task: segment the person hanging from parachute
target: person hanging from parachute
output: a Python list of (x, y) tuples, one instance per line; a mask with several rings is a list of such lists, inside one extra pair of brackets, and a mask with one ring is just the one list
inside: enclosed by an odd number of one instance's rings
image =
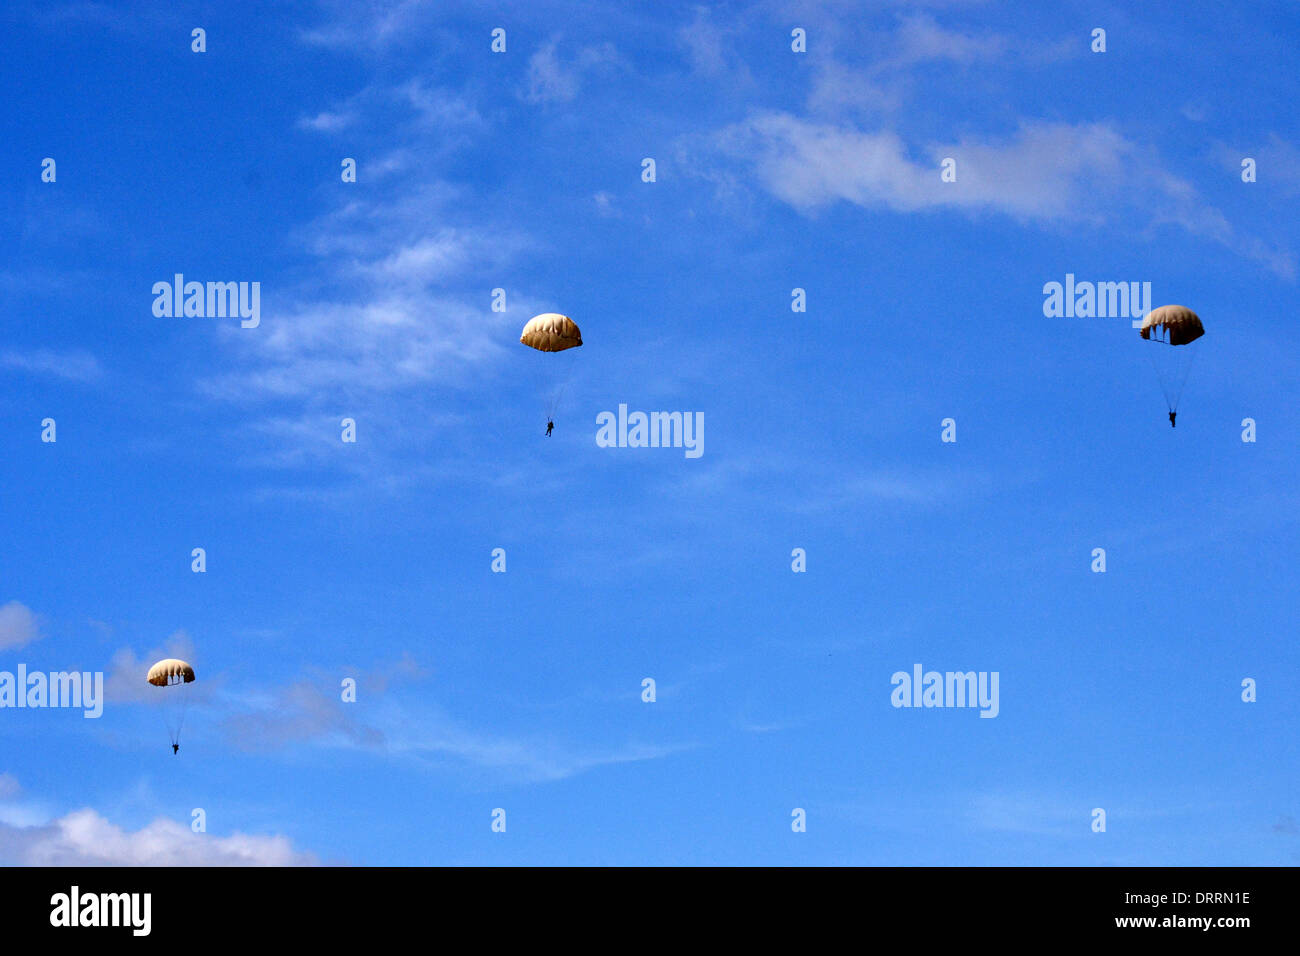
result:
[[(1203, 324), (1195, 312), (1181, 305), (1165, 305), (1152, 310), (1143, 320), (1139, 332), (1142, 339), (1174, 347), (1186, 347), (1204, 334)], [(1178, 405), (1195, 353), (1194, 349), (1180, 348), (1178, 353), (1170, 353), (1172, 360), (1163, 359), (1157, 366), (1155, 354), (1149, 352), (1168, 406), (1168, 413), (1171, 427), (1175, 427)]]
[(149, 670), (146, 677), (149, 684), (165, 689), (167, 696), (162, 701), (174, 756), (179, 753), (179, 736), (188, 704), (190, 694), (186, 685), (195, 681), (195, 674), (191, 665), (182, 660), (172, 658), (158, 661)]
[[(572, 318), (556, 313), (543, 313), (534, 317), (527, 322), (521, 333), (520, 343), (542, 352), (558, 352), (582, 346), (583, 342), (580, 330)], [(554, 427), (554, 417), (559, 398), (563, 393), (563, 386), (551, 401), (548, 411), (546, 436), (550, 437)]]

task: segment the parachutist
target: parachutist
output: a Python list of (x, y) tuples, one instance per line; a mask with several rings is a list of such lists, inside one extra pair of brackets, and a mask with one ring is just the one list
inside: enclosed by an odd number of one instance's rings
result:
[[(559, 352), (582, 346), (583, 342), (579, 328), (573, 320), (567, 316), (556, 313), (544, 313), (531, 318), (521, 332), (520, 343), (541, 352)], [(555, 424), (551, 418), (558, 407), (559, 397), (565, 389), (561, 388), (548, 407), (548, 421), (545, 435), (550, 438)]]
[(174, 755), (178, 753), (179, 747), (178, 742), (188, 696), (181, 688), (195, 681), (195, 675), (192, 666), (183, 660), (169, 658), (156, 662), (148, 671), (146, 679), (149, 684), (166, 690), (168, 705), (165, 715)]
[[(1143, 320), (1139, 332), (1142, 339), (1183, 349), (1204, 335), (1204, 326), (1198, 315), (1190, 309), (1180, 305), (1166, 305), (1157, 308), (1148, 313)], [(1176, 412), (1194, 352), (1188, 352), (1181, 360), (1162, 370), (1151, 355), (1167, 403), (1171, 427), (1176, 427)], [(1175, 372), (1173, 365), (1180, 365), (1180, 371)]]

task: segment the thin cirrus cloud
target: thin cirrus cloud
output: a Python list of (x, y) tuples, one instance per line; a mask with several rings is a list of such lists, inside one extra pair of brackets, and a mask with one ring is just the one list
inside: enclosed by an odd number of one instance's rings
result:
[(367, 709), (367, 719), (358, 718), (356, 709), (342, 702), (336, 679), (319, 674), (272, 687), (242, 700), (227, 694), (225, 704), (233, 710), (219, 725), (226, 742), (243, 752), (274, 752), (290, 747), (341, 748), (363, 750), (432, 765), (453, 765), (485, 772), (497, 779), (521, 782), (552, 781), (567, 778), (601, 766), (658, 759), (694, 748), (695, 743), (645, 744), (631, 742), (621, 745), (574, 747), (552, 736), (519, 736), (473, 729), (426, 703), (414, 708), (409, 701), (401, 706), (389, 695), (394, 686), (426, 678), (427, 670), (405, 654), (396, 661), (368, 671), (356, 670), (358, 686), (376, 705)]
[(25, 352), (10, 351), (0, 355), (0, 367), (39, 376), (49, 376), (69, 381), (87, 383), (101, 378), (103, 368), (92, 354), (82, 351), (58, 352), (46, 348)]
[(1069, 800), (1037, 794), (996, 792), (974, 795), (966, 810), (966, 820), (975, 829), (1051, 837), (1070, 837), (1078, 834), (1081, 819), (1086, 827), (1089, 809)]
[(449, 758), (492, 773), (512, 782), (526, 783), (555, 781), (575, 776), (599, 767), (652, 760), (675, 755), (695, 748), (695, 744), (650, 744), (629, 743), (624, 746), (599, 749), (574, 750), (550, 737), (543, 739), (518, 739), (474, 733), (446, 722), (438, 726), (424, 726), (420, 738), (407, 742), (395, 742), (394, 748), (420, 760), (440, 763)]
[[(326, 690), (320, 682), (303, 680), (278, 688), (257, 706), (227, 718), (220, 726), (228, 741), (237, 749), (249, 752), (265, 752), (307, 744), (328, 748), (354, 748), (405, 757), (423, 763), (443, 765), (448, 763), (484, 771), (500, 779), (518, 782), (538, 782), (564, 779), (601, 766), (656, 759), (691, 749), (691, 744), (650, 745), (634, 743), (603, 748), (574, 749), (551, 736), (530, 738), (476, 731), (426, 707), (418, 714), (408, 707), (398, 711), (387, 705), (380, 708), (380, 718), (367, 723), (353, 717), (348, 707), (341, 704), (334, 688)], [(387, 674), (388, 678), (411, 675), (408, 669)]]

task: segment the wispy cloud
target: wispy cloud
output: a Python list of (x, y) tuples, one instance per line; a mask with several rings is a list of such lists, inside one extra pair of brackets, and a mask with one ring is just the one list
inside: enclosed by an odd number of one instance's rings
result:
[(333, 674), (320, 673), (289, 682), (272, 684), (263, 691), (238, 701), (228, 697), (225, 703), (236, 710), (222, 721), (221, 729), (236, 748), (246, 751), (273, 751), (294, 744), (312, 743), (327, 746), (352, 746), (369, 749), (384, 750), (387, 742), (385, 732), (373, 722), (367, 723), (362, 715), (373, 715), (377, 709), (342, 700), (342, 680), (346, 677), (356, 680), (358, 700), (381, 698), (395, 685), (423, 678), (428, 672), (408, 653), (404, 653), (395, 661), (372, 669), (344, 668)]
[(40, 635), (38, 620), (35, 614), (26, 606), (16, 601), (11, 601), (0, 607), (0, 650), (20, 648), (39, 639)]
[(248, 751), (275, 751), (291, 744), (314, 743), (352, 745), (365, 748), (383, 748), (385, 741), (384, 732), (356, 718), (357, 708), (341, 700), (340, 692), (335, 689), (327, 691), (316, 682), (299, 681), (276, 688), (272, 699), (259, 709), (227, 717), (220, 726), (237, 749)]
[(485, 296), (480, 306), (447, 296), (414, 292), (405, 294), (389, 293), (385, 297), (351, 305), (327, 302), (306, 303), (296, 311), (278, 318), (262, 338), (231, 339), (233, 349), (244, 357), (238, 369), (200, 382), (200, 390), (209, 396), (243, 404), (272, 398), (326, 396), (335, 409), (360, 396), (374, 396), (432, 384), (466, 384), (475, 368), (505, 355), (504, 331), (511, 321), (489, 310)]
[(102, 375), (102, 369), (96, 357), (86, 351), (57, 352), (46, 348), (28, 352), (9, 351), (0, 355), (0, 368), (12, 369), (36, 375), (44, 375), (77, 382), (93, 382)]
[(437, 22), (440, 5), (424, 0), (375, 0), (359, 5), (340, 0), (326, 0), (319, 5), (323, 11), (323, 21), (320, 25), (303, 30), (299, 37), (308, 45), (343, 49), (364, 48), (380, 51), (394, 45), (415, 42), (415, 38), (427, 35), (428, 31), (421, 28)]
[(1087, 832), (1089, 808), (1066, 799), (1050, 798), (1035, 794), (986, 793), (974, 796), (967, 812), (968, 821), (978, 829), (1049, 836), (1068, 837)]
[(752, 82), (752, 77), (746, 64), (736, 51), (734, 39), (740, 29), (737, 25), (717, 22), (708, 8), (704, 6), (696, 6), (695, 18), (691, 23), (679, 28), (677, 34), (678, 41), (685, 51), (693, 71), (699, 75), (715, 80), (722, 77), (747, 83)]
[(422, 726), (418, 737), (398, 745), (399, 750), (422, 760), (443, 762), (449, 759), (495, 773), (514, 782), (541, 782), (561, 780), (604, 766), (658, 759), (692, 749), (693, 744), (653, 744), (629, 743), (620, 747), (573, 749), (551, 738), (538, 735), (525, 739), (477, 733), (448, 722), (437, 726)]
[(932, 61), (946, 61), (966, 65), (998, 59), (1005, 55), (1010, 45), (1007, 37), (994, 33), (970, 34), (940, 26), (931, 15), (921, 13), (901, 15), (890, 55), (878, 62), (878, 68), (901, 67)]
[(553, 38), (541, 46), (529, 59), (526, 87), (522, 98), (532, 103), (563, 103), (574, 99), (581, 87), (584, 74), (597, 68), (613, 66), (620, 62), (614, 45), (608, 42), (580, 48), (567, 63), (561, 58), (558, 38)]
[(301, 118), (298, 123), (299, 128), (320, 132), (332, 133), (348, 128), (356, 122), (357, 114), (350, 112), (340, 112), (322, 111), (312, 116)]
[[(1107, 123), (1024, 122), (1012, 136), (996, 137), (968, 135), (951, 144), (931, 144), (922, 149), (923, 161), (892, 129), (864, 130), (847, 125), (807, 120), (786, 112), (763, 112), (717, 131), (707, 144), (685, 139), (682, 148), (710, 168), (709, 152), (751, 169), (765, 191), (808, 215), (837, 202), (900, 212), (951, 209), (973, 214), (995, 213), (1033, 224), (1084, 224), (1101, 227), (1135, 219), (1152, 225), (1171, 224), (1201, 238), (1217, 242), (1289, 279), (1295, 275), (1294, 257), (1255, 238), (1239, 234), (1220, 211), (1206, 203), (1190, 183), (1164, 170), (1154, 149), (1135, 142)], [(941, 182), (938, 165), (947, 156), (956, 160), (956, 182)], [(1132, 190), (1134, 181), (1145, 183), (1146, 189)]]
[(537, 733), (518, 736), (471, 728), (425, 701), (415, 706), (409, 699), (400, 703), (388, 694), (395, 685), (423, 679), (427, 672), (407, 654), (393, 664), (357, 674), (360, 703), (343, 703), (337, 677), (323, 675), (276, 686), (258, 698), (238, 704), (243, 710), (226, 718), (220, 727), (236, 748), (252, 752), (273, 751), (296, 745), (355, 748), (432, 765), (484, 771), (500, 779), (523, 782), (560, 780), (605, 765), (654, 759), (690, 749), (691, 744), (646, 744), (631, 742), (621, 746), (572, 747), (551, 734)]
[(1300, 148), (1285, 140), (1275, 133), (1271, 133), (1261, 142), (1245, 147), (1222, 144), (1214, 148), (1214, 156), (1236, 176), (1241, 175), (1241, 161), (1248, 157), (1255, 157), (1257, 164), (1257, 181), (1261, 187), (1282, 196), (1292, 197), (1300, 194)]

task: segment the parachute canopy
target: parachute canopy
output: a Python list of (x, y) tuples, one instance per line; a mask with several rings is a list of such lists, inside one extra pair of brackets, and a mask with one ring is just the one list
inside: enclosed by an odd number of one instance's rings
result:
[(583, 345), (579, 328), (569, 317), (555, 313), (543, 313), (532, 318), (523, 328), (520, 339), (521, 343), (541, 351), (556, 352)]
[(1150, 339), (1154, 328), (1158, 341), (1166, 342), (1171, 345), (1181, 345), (1190, 343), (1204, 334), (1204, 329), (1201, 321), (1195, 312), (1181, 305), (1165, 305), (1152, 310), (1144, 319), (1140, 329), (1140, 334), (1143, 339)]
[(157, 686), (167, 686), (180, 683), (187, 683), (195, 681), (195, 673), (190, 664), (182, 660), (176, 659), (165, 659), (157, 662), (148, 670), (147, 679), (150, 684)]

